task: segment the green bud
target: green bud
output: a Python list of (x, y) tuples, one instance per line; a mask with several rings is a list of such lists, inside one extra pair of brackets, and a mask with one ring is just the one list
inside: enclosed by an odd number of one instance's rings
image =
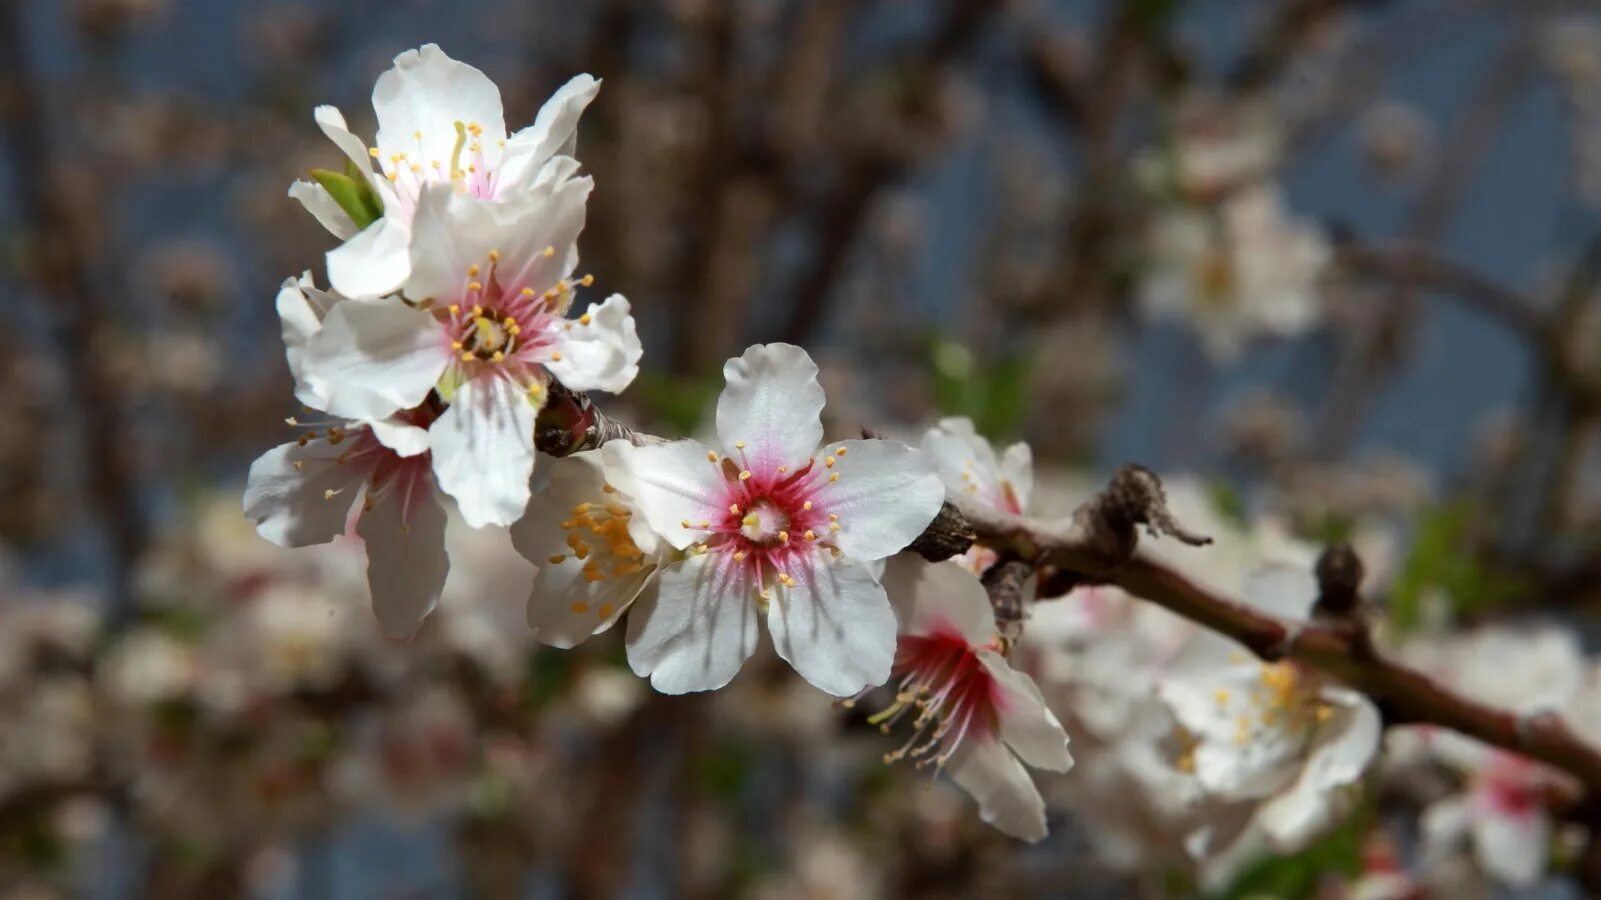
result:
[(364, 229), (383, 215), (383, 203), (365, 177), (351, 163), (347, 168), (353, 174), (346, 174), (324, 169), (313, 169), (310, 173), (312, 179), (322, 186), (360, 229)]

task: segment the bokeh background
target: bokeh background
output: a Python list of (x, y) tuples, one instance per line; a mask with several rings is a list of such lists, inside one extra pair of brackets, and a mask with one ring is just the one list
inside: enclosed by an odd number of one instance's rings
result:
[[(766, 659), (717, 696), (662, 698), (628, 675), (615, 634), (571, 652), (538, 651), (521, 634), (529, 569), (500, 534), (453, 528), (453, 577), (441, 610), (411, 644), (385, 644), (367, 612), (359, 547), (284, 553), (253, 536), (237, 500), (250, 459), (286, 438), (293, 404), (272, 297), (283, 278), (321, 267), (330, 239), (285, 192), (292, 179), (340, 160), (310, 120), (313, 106), (332, 102), (369, 134), (371, 84), (398, 51), (432, 41), (496, 79), (514, 128), (577, 71), (605, 79), (579, 130), (579, 159), (597, 181), (580, 253), (602, 289), (629, 296), (647, 349), (639, 381), (608, 410), (664, 435), (694, 432), (721, 385), (721, 361), (759, 340), (804, 344), (823, 365), (833, 427), (915, 437), (936, 415), (967, 414), (995, 439), (1027, 439), (1051, 484), (1078, 484), (1127, 460), (1200, 477), (1226, 510), (1282, 512), (1313, 540), (1371, 525), (1387, 536), (1374, 589), (1402, 621), (1442, 597), (1465, 619), (1540, 609), (1587, 630), (1601, 583), (1601, 500), (1595, 476), (1601, 252), (1601, 13), (1580, 0), (322, 0), (0, 0), (0, 385), (0, 891), (24, 897), (1182, 896), (1185, 880), (1155, 865), (1129, 874), (1099, 864), (1083, 839), (1094, 813), (1053, 812), (1051, 840), (1028, 848), (982, 826), (965, 797), (912, 771), (882, 766), (879, 734)], [(1216, 211), (1245, 189), (1278, 191), (1279, 216), (1246, 236), (1303, 235), (1318, 265), (1233, 247), (1218, 284), (1206, 259), (1163, 250), (1164, 222)], [(1263, 327), (1262, 305), (1304, 308), (1303, 322)], [(1178, 270), (1188, 300), (1164, 306), (1157, 277)], [(1038, 504), (1065, 513), (1081, 495), (1060, 486)]]

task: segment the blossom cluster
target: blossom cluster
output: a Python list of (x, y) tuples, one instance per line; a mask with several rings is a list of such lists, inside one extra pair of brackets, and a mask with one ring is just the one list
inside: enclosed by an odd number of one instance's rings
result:
[[(880, 438), (825, 440), (819, 367), (801, 347), (759, 343), (726, 363), (712, 431), (704, 440), (618, 437), (557, 457), (538, 449), (541, 413), (552, 396), (627, 390), (644, 350), (627, 300), (617, 294), (573, 316), (578, 291), (595, 281), (578, 268), (578, 242), (593, 184), (576, 157), (575, 128), (600, 83), (581, 75), (560, 88), (528, 128), (508, 133), (496, 88), (482, 73), (430, 46), (400, 55), (373, 90), (378, 133), (369, 147), (331, 106), (317, 109), (316, 122), (349, 160), (344, 174), (321, 170), (289, 191), (341, 244), (327, 254), (328, 289), (316, 288), (309, 273), (286, 281), (277, 300), (296, 398), (307, 410), (288, 420), (300, 433), (253, 464), (243, 506), (262, 538), (287, 547), (343, 542), (364, 548), (374, 615), (387, 638), (412, 639), (454, 583), (447, 531), (502, 529), (533, 570), (525, 606), (526, 638), (569, 649), (621, 623), (628, 667), (663, 695), (725, 689), (764, 643), (806, 682), (902, 742), (883, 758), (945, 773), (976, 800), (982, 820), (1026, 841), (1045, 838), (1053, 809), (1096, 819), (1088, 834), (1104, 857), (1129, 867), (1182, 863), (1218, 885), (1263, 852), (1305, 849), (1363, 808), (1386, 737), (1379, 709), (1365, 695), (1297, 662), (1264, 662), (1236, 643), (1107, 586), (1086, 586), (1033, 605), (1022, 639), (1000, 627), (985, 580), (1006, 561), (982, 544), (946, 561), (905, 552), (946, 506), (1031, 516), (1033, 455), (1023, 443), (998, 451), (964, 418), (941, 420), (915, 446)], [(1262, 178), (1274, 151), (1247, 131), (1222, 143), (1201, 122), (1171, 178), (1176, 213), (1156, 228), (1153, 246), (1173, 264), (1155, 266), (1145, 296), (1150, 307), (1228, 306), (1207, 346), (1226, 356), (1256, 331), (1291, 333), (1312, 322), (1311, 283), (1328, 253), (1317, 234), (1283, 226), (1278, 199)], [(1543, 798), (1563, 777), (1520, 759), (1445, 735), (1391, 730), (1391, 763), (1443, 766), (1460, 773), (1463, 795), (1431, 798), (1424, 823), (1430, 861), (1470, 849), (1483, 872), (1510, 885), (1537, 881), (1555, 829)], [(1314, 549), (1266, 517), (1246, 527), (1219, 517), (1197, 487), (1174, 484), (1170, 502), (1182, 519), (1219, 540), (1207, 549), (1164, 549), (1220, 589), (1292, 624), (1311, 619)], [(1575, 649), (1560, 696), (1507, 696), (1507, 705), (1576, 713), (1593, 678)], [(287, 599), (258, 608), (244, 629), (285, 632), (295, 648), (304, 614)], [(136, 644), (118, 662), (145, 691), (182, 675), (147, 668)], [(269, 678), (316, 677), (312, 659), (294, 651), (262, 663)], [(1414, 653), (1450, 680), (1464, 655), (1435, 640)], [(1377, 869), (1403, 892), (1414, 875)], [(204, 685), (230, 703), (229, 683)]]
[(1008, 667), (977, 575), (952, 564), (958, 583), (894, 557), (925, 530), (947, 498), (933, 452), (882, 439), (824, 440), (819, 369), (804, 349), (786, 344), (756, 345), (726, 364), (712, 443), (619, 440), (558, 458), (542, 457), (534, 442), (539, 413), (554, 390), (622, 392), (637, 374), (642, 348), (627, 301), (617, 294), (573, 317), (575, 294), (594, 280), (577, 274), (579, 237), (592, 184), (574, 155), (577, 120), (600, 86), (588, 76), (575, 77), (545, 104), (532, 126), (508, 134), (497, 89), (482, 73), (430, 45), (399, 56), (373, 89), (378, 135), (369, 148), (331, 106), (317, 109), (316, 122), (349, 160), (344, 174), (320, 170), (289, 190), (342, 243), (326, 255), (330, 289), (318, 289), (308, 274), (286, 281), (277, 300), (296, 397), (308, 412), (288, 420), (301, 434), (255, 461), (244, 498), (245, 512), (266, 539), (291, 548), (327, 542), (349, 532), (364, 545), (374, 612), (384, 634), (400, 640), (413, 634), (439, 602), (450, 573), (445, 524), (452, 508), (469, 528), (507, 527), (518, 551), (537, 567), (526, 606), (528, 628), (545, 645), (570, 648), (626, 618), (627, 662), (660, 692), (673, 694), (724, 688), (758, 648), (763, 622), (773, 650), (810, 684), (835, 697), (852, 699), (893, 680), (896, 700), (877, 719), (887, 724), (915, 708), (914, 737), (899, 754), (945, 769), (980, 800), (985, 818), (1026, 837), (1044, 836), (1043, 804), (1018, 761), (1057, 771), (1068, 769), (1067, 737), (1030, 680)]

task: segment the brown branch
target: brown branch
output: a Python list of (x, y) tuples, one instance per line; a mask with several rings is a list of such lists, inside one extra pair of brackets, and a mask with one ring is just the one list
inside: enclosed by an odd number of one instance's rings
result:
[(1457, 298), (1522, 337), (1535, 342), (1538, 351), (1550, 338), (1545, 318), (1533, 302), (1519, 293), (1433, 252), (1425, 246), (1401, 243), (1388, 244), (1355, 244), (1340, 248), (1335, 261), (1339, 267), (1371, 277), (1380, 278), (1404, 288), (1436, 290)]
[[(1324, 619), (1320, 624), (1289, 623), (1196, 582), (1166, 562), (1136, 547), (1139, 518), (1159, 521), (1166, 515), (1165, 504), (1157, 503), (1128, 517), (1130, 468), (1123, 469), (1103, 493), (1083, 505), (1067, 522), (1046, 522), (967, 508), (980, 543), (1052, 571), (1071, 573), (1079, 583), (1110, 584), (1239, 642), (1267, 662), (1291, 659), (1325, 673), (1368, 695), (1385, 713), (1388, 724), (1429, 724), (1446, 728), (1558, 768), (1572, 775), (1594, 793), (1601, 793), (1601, 752), (1580, 738), (1556, 715), (1526, 716), (1480, 703), (1377, 651), (1366, 637), (1366, 629)], [(1326, 555), (1321, 579), (1325, 596), (1349, 589), (1360, 576), (1359, 562)]]

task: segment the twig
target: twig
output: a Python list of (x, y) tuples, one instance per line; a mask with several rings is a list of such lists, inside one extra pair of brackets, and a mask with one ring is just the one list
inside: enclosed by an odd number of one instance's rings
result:
[[(1266, 661), (1291, 659), (1323, 672), (1368, 695), (1385, 710), (1388, 724), (1429, 724), (1449, 729), (1566, 771), (1592, 791), (1601, 793), (1601, 752), (1574, 734), (1557, 715), (1527, 717), (1475, 701), (1374, 650), (1363, 630), (1324, 624), (1288, 623), (1197, 583), (1169, 564), (1137, 548), (1136, 522), (1114, 511), (1124, 507), (1132, 495), (1119, 482), (1127, 477), (1121, 471), (1108, 489), (1081, 507), (1067, 523), (1040, 522), (993, 512), (977, 514), (972, 522), (981, 544), (1077, 576), (1081, 583), (1110, 584), (1235, 640)], [(1337, 560), (1325, 564), (1324, 590), (1358, 576)], [(1143, 510), (1143, 518), (1158, 522), (1166, 515), (1165, 504)]]

